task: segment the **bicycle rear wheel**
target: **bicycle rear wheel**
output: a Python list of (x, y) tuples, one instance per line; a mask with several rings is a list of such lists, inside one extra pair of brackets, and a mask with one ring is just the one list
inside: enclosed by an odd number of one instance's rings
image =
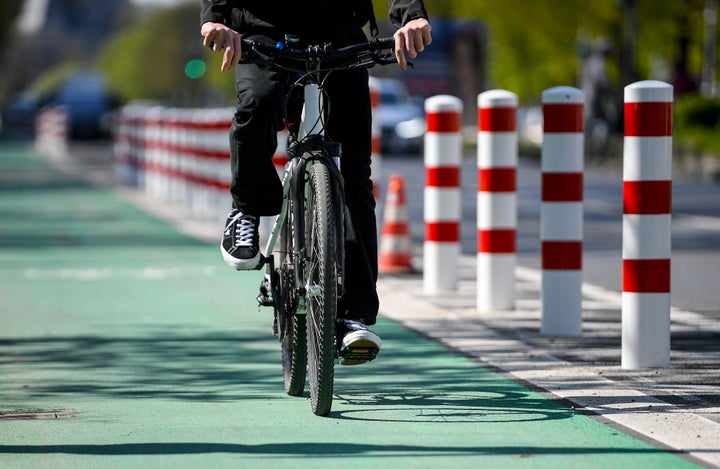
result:
[(281, 321), (281, 344), (283, 364), (284, 386), (287, 394), (293, 396), (299, 396), (303, 394), (305, 384), (307, 365), (306, 318), (303, 311), (297, 311), (298, 304), (295, 292), (295, 276), (293, 256), (296, 251), (293, 245), (294, 239), (293, 235), (294, 223), (293, 214), (294, 206), (290, 197), (287, 218), (283, 227), (280, 245), (282, 250), (279, 254), (280, 264), (280, 280), (282, 301), (279, 321)]
[(313, 164), (310, 169), (306, 209), (306, 233), (305, 240), (308, 259), (305, 266), (307, 321), (308, 370), (312, 410), (317, 415), (323, 416), (331, 412), (334, 374), (336, 313), (337, 305), (337, 274), (335, 254), (336, 241), (335, 234), (335, 207), (328, 168), (322, 164)]

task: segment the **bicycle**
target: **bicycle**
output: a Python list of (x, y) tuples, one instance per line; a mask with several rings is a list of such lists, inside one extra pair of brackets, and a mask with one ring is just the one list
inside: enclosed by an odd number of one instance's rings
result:
[[(324, 79), (333, 71), (372, 67), (396, 62), (392, 52), (394, 40), (390, 37), (334, 49), (330, 44), (296, 47), (297, 38), (286, 37), (286, 41), (271, 45), (262, 42), (243, 39), (242, 48), (246, 52), (241, 62), (258, 64), (299, 74), (291, 89), (303, 87), (303, 110), (297, 134), (291, 132), (288, 142), (288, 160), (282, 178), (283, 202), (280, 214), (276, 217), (271, 233), (257, 269), (267, 268), (257, 298), (259, 306), (274, 307), (273, 332), (281, 342), (285, 391), (290, 396), (301, 396), (304, 392), (307, 374), (309, 378), (311, 407), (314, 414), (325, 417), (331, 411), (334, 382), (334, 364), (340, 353), (336, 337), (337, 300), (343, 293), (344, 261), (344, 241), (352, 232), (343, 198), (343, 180), (339, 169), (341, 149), (339, 144), (328, 140), (324, 135), (324, 103), (322, 91)], [(355, 348), (343, 352), (343, 358), (373, 360), (375, 356), (370, 349)]]

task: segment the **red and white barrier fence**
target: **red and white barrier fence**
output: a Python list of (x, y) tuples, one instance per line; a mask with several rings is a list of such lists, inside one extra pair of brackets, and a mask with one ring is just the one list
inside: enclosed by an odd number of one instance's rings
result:
[(424, 196), (424, 210), (425, 230), (423, 279), (425, 292), (434, 293), (458, 289), (458, 264), (460, 252), (460, 221), (461, 217), (460, 168), (462, 157), (462, 139), (461, 135), (462, 109), (462, 101), (458, 98), (446, 95), (440, 95), (426, 99), (425, 106), (427, 126), (424, 158), (426, 170), (426, 184)]
[[(115, 131), (114, 150), (116, 180), (121, 184), (139, 187), (149, 196), (157, 200), (190, 208), (193, 215), (201, 218), (224, 219), (231, 206), (229, 190), (231, 174), (229, 164), (229, 134), (233, 108), (207, 109), (183, 109), (154, 106), (139, 103), (124, 106), (119, 114)], [(380, 128), (376, 113), (379, 102), (379, 83), (371, 79), (373, 111), (373, 139), (372, 172), (376, 193), (381, 173), (380, 143)], [(278, 133), (278, 146), (272, 161), (281, 177), (287, 160), (287, 129)], [(270, 222), (269, 218), (262, 223)]]
[(231, 205), (229, 192), (230, 178), (228, 135), (233, 109), (181, 109), (136, 105), (123, 107), (119, 117), (114, 146), (116, 175), (120, 183), (140, 187), (148, 196), (160, 201), (187, 207), (194, 216), (212, 219), (223, 219)]
[(477, 307), (478, 311), (510, 310), (514, 308), (515, 296), (516, 235), (517, 213), (516, 178), (518, 147), (516, 120), (518, 99), (515, 94), (504, 90), (492, 90), (479, 94), (478, 99), (478, 140), (477, 155), (478, 177), (477, 212)]
[(673, 86), (657, 81), (642, 81), (626, 86), (624, 93), (624, 108), (625, 124), (623, 173), (624, 185), (623, 239), (622, 247), (623, 267), (622, 320), (622, 368), (667, 367), (670, 363), (671, 194), (672, 138), (672, 118)]
[(542, 95), (543, 111), (543, 138), (541, 164), (542, 177), (541, 244), (542, 284), (541, 293), (542, 313), (541, 330), (543, 334), (572, 336), (582, 334), (582, 250), (583, 228), (584, 112), (585, 95), (580, 89), (563, 86), (545, 90)]

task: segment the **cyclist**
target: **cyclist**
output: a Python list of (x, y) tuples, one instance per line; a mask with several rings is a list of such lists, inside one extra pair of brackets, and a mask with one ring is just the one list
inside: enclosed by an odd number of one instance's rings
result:
[[(362, 28), (369, 23), (374, 35), (377, 31), (371, 0), (201, 0), (201, 33), (204, 45), (223, 53), (222, 72), (233, 70), (237, 99), (237, 105), (230, 132), (232, 209), (227, 218), (221, 244), (222, 255), (226, 263), (237, 270), (255, 269), (260, 259), (258, 228), (259, 217), (279, 214), (282, 202), (282, 187), (272, 160), (277, 144), (277, 132), (283, 129), (283, 104), (294, 77), (253, 64), (238, 64), (242, 54), (240, 36), (256, 40), (280, 41), (288, 34), (299, 38), (305, 44), (330, 42), (336, 47), (367, 41)], [(341, 144), (343, 151), (341, 170), (344, 180), (345, 197), (356, 239), (345, 243), (345, 291), (338, 304), (338, 338), (341, 349), (360, 346), (381, 349), (381, 338), (365, 326), (375, 324), (379, 305), (376, 289), (377, 271), (377, 240), (374, 198), (370, 176), (371, 150), (371, 114), (367, 69), (332, 72), (323, 85), (330, 104), (325, 131), (329, 138)], [(407, 56), (413, 58), (431, 42), (431, 30), (423, 0), (388, 0), (390, 19), (398, 29), (395, 33), (395, 55), (401, 68), (407, 69)], [(341, 360), (341, 364), (350, 365), (363, 363), (368, 360)]]

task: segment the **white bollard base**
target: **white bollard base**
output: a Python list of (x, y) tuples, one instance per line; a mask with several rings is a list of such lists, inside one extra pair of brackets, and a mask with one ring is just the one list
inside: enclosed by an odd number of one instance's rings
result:
[(622, 347), (621, 368), (626, 369), (638, 369), (643, 368), (666, 367), (670, 366), (670, 293), (640, 293), (622, 292)]
[(516, 254), (499, 254), (477, 253), (477, 310), (482, 312), (514, 310), (515, 306), (515, 276)]
[(432, 294), (458, 290), (459, 280), (459, 268), (460, 247), (459, 243), (453, 243), (431, 242), (426, 241), (424, 244), (423, 261), (423, 274), (424, 292), (428, 294)]
[(541, 326), (541, 334), (546, 335), (569, 336), (578, 336), (582, 334), (582, 270), (549, 270), (542, 270), (541, 309), (542, 313)]

